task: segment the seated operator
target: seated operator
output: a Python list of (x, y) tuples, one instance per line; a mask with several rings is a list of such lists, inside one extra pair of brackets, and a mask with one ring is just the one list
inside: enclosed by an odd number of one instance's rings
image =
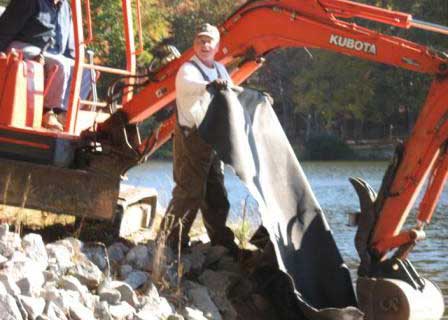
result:
[[(209, 24), (202, 24), (199, 29), (194, 40), (193, 48), (195, 54), (190, 61), (183, 64), (177, 73), (176, 80), (177, 123), (174, 135), (173, 160), (173, 175), (175, 186), (172, 192), (172, 199), (168, 208), (164, 221), (169, 221), (174, 217), (174, 226), (168, 230), (168, 244), (176, 250), (179, 241), (184, 248), (189, 244), (189, 232), (199, 209), (201, 209), (205, 226), (212, 245), (222, 245), (228, 248), (235, 257), (240, 251), (234, 240), (234, 234), (226, 225), (226, 221), (229, 211), (229, 203), (224, 183), (224, 166), (210, 146), (201, 139), (197, 129), (204, 117), (207, 110), (201, 103), (201, 98), (205, 95), (208, 88), (221, 89), (231, 83), (231, 78), (223, 65), (215, 61), (214, 58), (219, 48), (220, 35), (217, 28)], [(179, 234), (180, 221), (182, 225), (181, 240)]]
[[(70, 4), (68, 0), (12, 0), (0, 17), (0, 51), (5, 51), (12, 48), (22, 50), (26, 59), (38, 59), (43, 56), (45, 63), (44, 67), (45, 73), (45, 81), (46, 87), (51, 71), (57, 66), (58, 68), (54, 76), (47, 94), (44, 98), (44, 106), (45, 112), (42, 122), (42, 126), (53, 130), (63, 131), (69, 96), (71, 79), (74, 63), (74, 43)], [(81, 99), (86, 99), (90, 89), (90, 72), (84, 70), (81, 88)]]

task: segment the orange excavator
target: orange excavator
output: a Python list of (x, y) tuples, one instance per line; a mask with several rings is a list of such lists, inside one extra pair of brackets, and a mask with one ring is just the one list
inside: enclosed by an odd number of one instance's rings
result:
[[(361, 259), (358, 282), (358, 301), (368, 319), (436, 319), (441, 317), (444, 309), (443, 298), (434, 284), (419, 275), (407, 258), (413, 247), (425, 238), (424, 227), (429, 224), (447, 177), (448, 169), (447, 141), (448, 135), (448, 54), (406, 40), (374, 31), (351, 22), (354, 17), (405, 29), (417, 28), (448, 35), (448, 28), (414, 19), (411, 15), (344, 0), (250, 0), (219, 26), (222, 36), (220, 50), (216, 59), (227, 65), (237, 65), (232, 73), (234, 84), (240, 84), (263, 65), (264, 56), (275, 49), (289, 47), (318, 48), (432, 75), (433, 81), (410, 138), (398, 146), (378, 194), (361, 178), (350, 179), (360, 199), (361, 211), (357, 218), (358, 226), (355, 242)], [(175, 96), (174, 78), (179, 67), (193, 55), (192, 48), (178, 57), (176, 50), (168, 48), (155, 66), (144, 76), (136, 75), (136, 55), (143, 48), (138, 0), (136, 0), (139, 49), (135, 48), (131, 0), (122, 0), (127, 68), (123, 70), (85, 62), (86, 46), (93, 40), (89, 0), (85, 1), (84, 11), (80, 0), (71, 1), (76, 47), (76, 58), (65, 132), (51, 132), (40, 127), (44, 90), (42, 66), (36, 62), (22, 61), (20, 54), (12, 53), (0, 56), (0, 173), (1, 177), (0, 190), (6, 204), (108, 220), (115, 218), (118, 197), (127, 204), (146, 202), (149, 196), (133, 195), (131, 201), (119, 193), (120, 177), (131, 167), (146, 159), (171, 138), (175, 124), (175, 112), (169, 112), (173, 108)], [(82, 101), (79, 96), (81, 75), (84, 68), (121, 75), (120, 80), (111, 85), (106, 101)], [(426, 180), (427, 186), (419, 206), (415, 224), (411, 229), (403, 230), (403, 226)], [(140, 122), (152, 118), (151, 133), (142, 132)], [(88, 37), (84, 40), (83, 25), (83, 12), (86, 16)]]

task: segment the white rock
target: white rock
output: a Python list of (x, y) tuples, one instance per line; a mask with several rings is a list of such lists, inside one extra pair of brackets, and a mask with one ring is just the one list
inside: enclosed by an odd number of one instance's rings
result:
[(23, 320), (23, 318), (14, 298), (12, 296), (8, 295), (0, 295), (0, 311), (1, 319), (4, 320)]
[(65, 276), (59, 281), (59, 285), (61, 289), (74, 291), (78, 293), (80, 297), (80, 302), (82, 302), (85, 306), (89, 308), (94, 306), (94, 302), (92, 301), (93, 297), (88, 290), (87, 286), (82, 285), (78, 279), (72, 276)]
[(133, 290), (127, 283), (119, 281), (112, 281), (108, 283), (106, 288), (118, 290), (120, 292), (121, 296), (121, 300), (126, 302), (130, 305), (134, 307), (138, 305), (139, 301), (136, 294)]
[(166, 299), (162, 297), (158, 297), (157, 299), (150, 299), (146, 300), (146, 303), (137, 314), (137, 317), (142, 320), (146, 320), (155, 319), (160, 320), (165, 319), (169, 316), (175, 312), (174, 308), (170, 305)]
[(53, 303), (66, 314), (68, 314), (70, 305), (74, 303), (79, 303), (81, 297), (79, 293), (75, 291), (69, 290), (69, 291), (61, 289), (60, 290), (54, 287), (46, 289), (42, 292), (42, 296), (46, 301), (50, 301)]
[(119, 303), (121, 304), (110, 306), (109, 309), (110, 313), (114, 319), (119, 320), (125, 320), (134, 315), (135, 311), (135, 309), (126, 302)]
[(66, 270), (74, 265), (72, 261), (72, 253), (73, 249), (71, 247), (70, 249), (65, 246), (61, 244), (47, 244), (46, 247), (49, 259), (49, 265), (58, 273), (65, 273)]
[(88, 288), (86, 286), (82, 285), (78, 279), (73, 276), (69, 275), (65, 276), (63, 276), (59, 282), (60, 289), (61, 288), (67, 290), (71, 290), (76, 291), (82, 296), (88, 292)]
[(204, 315), (202, 311), (188, 307), (185, 307), (183, 314), (185, 318), (185, 320), (208, 320)]
[(55, 242), (56, 245), (61, 245), (67, 248), (70, 252), (72, 256), (75, 256), (81, 253), (81, 250), (83, 246), (83, 243), (79, 240), (75, 238), (71, 237), (69, 237)]
[(43, 314), (46, 303), (44, 298), (38, 298), (23, 296), (19, 296), (19, 299), (27, 313), (29, 318), (34, 319)]
[(48, 304), (46, 313), (48, 320), (68, 320), (64, 313), (57, 305), (52, 302), (49, 302)]
[(78, 302), (74, 302), (70, 304), (69, 309), (69, 314), (71, 319), (74, 320), (96, 320), (92, 311), (80, 303)]
[(12, 279), (6, 274), (0, 274), (0, 282), (2, 283), (8, 294), (13, 295), (11, 296), (16, 296), (20, 294), (20, 289)]
[(22, 295), (29, 296), (34, 296), (38, 295), (42, 287), (45, 282), (45, 278), (42, 271), (41, 272), (39, 267), (34, 273), (28, 273), (24, 274), (23, 278), (22, 278), (16, 282), (17, 285), (20, 289)]
[(31, 233), (24, 236), (22, 240), (22, 246), (26, 256), (30, 258), (34, 263), (35, 261), (35, 266), (40, 268), (41, 272), (42, 271), (46, 270), (48, 266), (48, 257), (44, 242), (43, 241), (41, 235)]
[(121, 300), (121, 293), (117, 290), (116, 289), (104, 288), (99, 293), (100, 301), (106, 301), (108, 304), (113, 305), (118, 304)]
[(77, 258), (76, 264), (69, 269), (69, 272), (75, 277), (84, 285), (86, 285), (90, 289), (96, 289), (103, 279), (104, 275), (98, 267), (84, 256), (79, 255)]

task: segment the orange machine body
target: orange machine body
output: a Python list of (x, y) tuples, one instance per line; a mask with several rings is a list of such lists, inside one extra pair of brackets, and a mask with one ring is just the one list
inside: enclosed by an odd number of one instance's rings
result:
[(42, 64), (29, 60), (25, 61), (21, 54), (13, 53), (0, 56), (0, 125), (23, 128), (24, 127), (30, 127), (37, 128), (41, 126), (43, 107), (43, 99), (44, 73)]

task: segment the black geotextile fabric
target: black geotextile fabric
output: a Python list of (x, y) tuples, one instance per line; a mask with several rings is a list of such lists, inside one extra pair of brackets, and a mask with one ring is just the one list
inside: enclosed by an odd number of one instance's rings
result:
[[(205, 141), (212, 145), (222, 160), (233, 168), (259, 204), (263, 225), (267, 230), (273, 245), (279, 269), (287, 273), (281, 272), (286, 279), (292, 277), (294, 296), (292, 310), (296, 310), (294, 315), (287, 311), (291, 319), (362, 319), (362, 314), (355, 308), (357, 304), (349, 272), (341, 257), (323, 213), (311, 189), (306, 177), (272, 108), (270, 98), (261, 92), (245, 88), (242, 92), (236, 93), (232, 90), (224, 90), (213, 94), (207, 113), (199, 128), (199, 132)], [(287, 283), (279, 286), (287, 287)], [(277, 297), (281, 304), (282, 298)]]

